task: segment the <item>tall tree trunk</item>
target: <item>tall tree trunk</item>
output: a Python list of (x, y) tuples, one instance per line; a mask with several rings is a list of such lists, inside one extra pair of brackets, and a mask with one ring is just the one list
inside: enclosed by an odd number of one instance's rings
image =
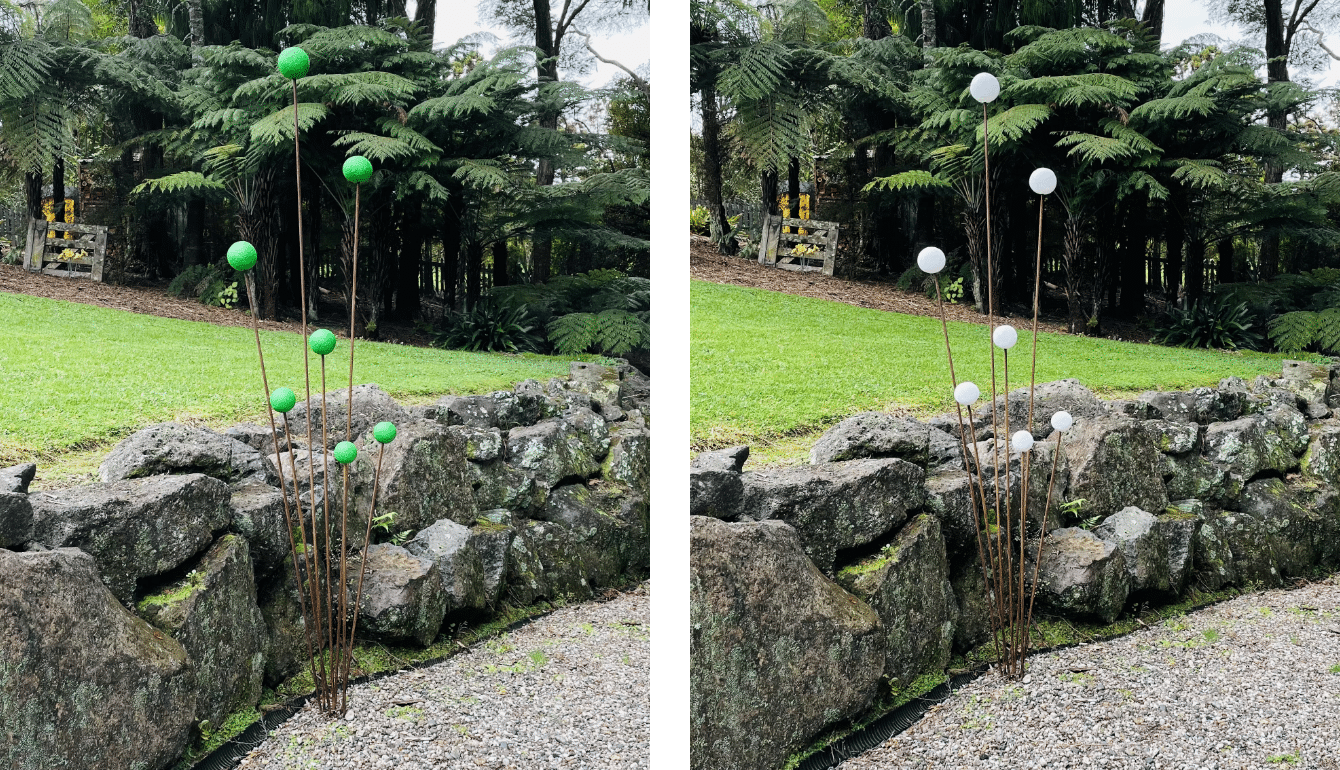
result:
[(435, 29), (436, 5), (436, 0), (419, 0), (416, 7), (415, 21), (422, 25), (430, 39), (434, 37)]
[(191, 39), (192, 59), (198, 64), (201, 60), (199, 50), (204, 43), (204, 28), (202, 8), (202, 0), (185, 0), (187, 8)]
[(1066, 278), (1066, 294), (1069, 324), (1067, 329), (1073, 334), (1084, 334), (1085, 326), (1081, 294), (1081, 284), (1083, 276), (1083, 264), (1084, 223), (1082, 218), (1072, 215), (1065, 220), (1065, 232), (1063, 244), (1063, 256)]
[(444, 302), (444, 310), (455, 310), (457, 306), (458, 265), (461, 242), (461, 230), (459, 218), (454, 207), (450, 203), (443, 207), (443, 222), (440, 236), (443, 248), (443, 254), (441, 270), (441, 282), (443, 286)]
[(877, 0), (863, 0), (862, 7), (862, 37), (872, 40), (878, 40), (892, 35), (892, 30), (885, 15), (883, 4)]
[(322, 185), (314, 181), (305, 188), (312, 191), (306, 195), (306, 216), (305, 229), (307, 274), (306, 278), (308, 315), (309, 319), (317, 319), (319, 309), (319, 284), (325, 262), (321, 248), (323, 219), (323, 198), (325, 193)]
[(778, 174), (776, 170), (770, 169), (762, 172), (760, 180), (763, 212), (773, 216), (781, 216), (779, 199), (778, 180)]
[(1192, 227), (1187, 242), (1186, 273), (1186, 293), (1188, 305), (1195, 303), (1203, 296), (1205, 288), (1205, 253), (1206, 245), (1198, 227)]
[(43, 175), (40, 170), (25, 172), (24, 179), (25, 201), (28, 219), (44, 219), (42, 201)]
[[(1166, 300), (1174, 304), (1179, 298), (1183, 282), (1183, 249), (1186, 238), (1184, 221), (1179, 208), (1171, 200), (1167, 210), (1166, 246), (1167, 250), (1164, 287)], [(1177, 196), (1174, 191), (1174, 201)]]
[(1234, 242), (1232, 238), (1222, 238), (1217, 243), (1217, 251), (1218, 255), (1217, 266), (1217, 283), (1222, 284), (1233, 283), (1237, 281), (1234, 265)]
[(921, 0), (921, 20), (923, 49), (930, 49), (937, 46), (935, 0)]
[(720, 138), (721, 128), (715, 89), (705, 85), (700, 91), (704, 154), (703, 166), (710, 221), (710, 235), (721, 254), (732, 255), (737, 252), (738, 246), (727, 218), (722, 198), (723, 175), (722, 170), (722, 150)]
[(53, 160), (52, 186), (54, 222), (65, 222), (66, 197), (65, 192), (65, 167), (64, 158), (58, 155)]
[(417, 200), (405, 202), (401, 224), (401, 237), (402, 241), (399, 258), (396, 309), (397, 317), (403, 320), (413, 319), (420, 314), (420, 292), (419, 281), (422, 246), (422, 230), (421, 223), (423, 215), (422, 204)]
[(800, 218), (800, 178), (799, 174), (800, 166), (799, 159), (793, 156), (789, 159), (788, 170), (788, 203), (786, 216), (792, 218)]
[(1147, 0), (1141, 20), (1153, 38), (1161, 42), (1164, 16), (1165, 0)]
[[(353, 263), (354, 237), (356, 225), (351, 208), (341, 225), (340, 264), (345, 305), (341, 323), (347, 322), (354, 308), (352, 304), (355, 298), (352, 284), (353, 278)], [(361, 334), (359, 327), (360, 319), (355, 318), (355, 334)]]
[(1123, 230), (1124, 246), (1120, 259), (1121, 292), (1120, 313), (1127, 318), (1134, 318), (1142, 314), (1145, 309), (1146, 275), (1146, 220), (1148, 213), (1148, 202), (1143, 196), (1135, 199), (1127, 198)]
[[(1289, 80), (1284, 22), (1282, 10), (1282, 0), (1263, 0), (1264, 4), (1267, 69), (1268, 82), (1285, 82)], [(1263, 237), (1260, 256), (1262, 278), (1267, 279), (1275, 276), (1279, 269), (1279, 254), (1280, 238), (1278, 233), (1270, 232)], [(1266, 161), (1264, 172), (1266, 184), (1278, 184), (1282, 181), (1283, 167), (1276, 159)], [(1267, 124), (1270, 128), (1283, 132), (1287, 127), (1287, 115), (1283, 110), (1273, 109), (1267, 111)]]
[(493, 283), (494, 287), (509, 285), (508, 261), (509, 257), (507, 240), (495, 241), (492, 247)]
[(466, 244), (466, 254), (467, 258), (466, 271), (466, 310), (473, 310), (477, 305), (481, 295), (483, 252), (483, 244), (475, 240), (468, 240)]
[[(537, 79), (542, 89), (546, 83), (555, 83), (559, 80), (557, 59), (559, 52), (554, 35), (549, 0), (532, 0), (535, 17), (535, 41), (541, 55), (537, 60)], [(548, 230), (537, 229), (533, 236), (532, 253), (533, 274), (535, 282), (546, 283), (551, 276), (552, 236)], [(541, 158), (538, 163), (537, 182), (538, 186), (550, 186), (554, 183), (555, 170), (550, 158)], [(557, 131), (560, 113), (553, 109), (544, 109), (537, 118), (540, 128)]]

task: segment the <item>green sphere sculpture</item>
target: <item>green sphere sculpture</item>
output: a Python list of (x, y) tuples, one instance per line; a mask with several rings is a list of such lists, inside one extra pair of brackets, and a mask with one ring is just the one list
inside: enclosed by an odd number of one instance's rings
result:
[(276, 389), (271, 393), (270, 400), (271, 407), (277, 412), (282, 413), (287, 413), (295, 407), (297, 401), (295, 392), (291, 389), (287, 387), (281, 387)]
[(356, 184), (360, 184), (369, 180), (373, 172), (373, 168), (371, 163), (366, 157), (356, 155), (347, 159), (343, 165), (343, 174), (347, 181)]
[(253, 245), (246, 241), (237, 241), (227, 249), (227, 259), (231, 267), (236, 271), (243, 272), (252, 268), (256, 264), (258, 256), (257, 251)]
[(278, 58), (278, 70), (286, 78), (294, 80), (304, 77), (309, 72), (310, 62), (308, 54), (300, 47), (294, 46), (288, 48), (281, 52)]
[(396, 427), (392, 422), (386, 421), (375, 425), (373, 429), (373, 436), (376, 441), (382, 444), (387, 444), (396, 438), (397, 432)]
[(356, 459), (358, 452), (356, 445), (347, 441), (340, 441), (333, 450), (333, 455), (337, 462), (343, 465), (347, 465), (351, 463)]
[(309, 340), (309, 347), (312, 352), (320, 356), (325, 356), (332, 352), (336, 345), (336, 337), (330, 330), (324, 329), (319, 329), (310, 335)]

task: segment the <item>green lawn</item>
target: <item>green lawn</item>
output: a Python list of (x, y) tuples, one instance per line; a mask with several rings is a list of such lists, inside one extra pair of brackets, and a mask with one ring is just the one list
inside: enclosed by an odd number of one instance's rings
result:
[[(0, 292), (0, 380), (6, 389), (0, 399), (0, 467), (26, 460), (52, 461), (71, 453), (96, 451), (140, 427), (159, 421), (188, 419), (220, 426), (265, 414), (253, 330), (155, 317), (86, 305)], [(435, 394), (484, 392), (507, 387), (526, 378), (544, 379), (568, 373), (569, 359), (534, 355), (518, 356), (447, 351), (360, 341), (356, 354), (355, 381), (376, 383), (394, 396), (426, 399)], [(303, 396), (303, 357), (298, 333), (261, 332), (271, 389), (285, 384)], [(347, 346), (341, 338), (330, 363), (327, 383), (332, 391), (347, 383)], [(313, 355), (313, 389), (319, 388), (319, 359)]]
[[(902, 407), (926, 415), (948, 410), (953, 403), (940, 320), (855, 307), (848, 304), (693, 280), (691, 287), (691, 441), (696, 449), (778, 439), (823, 428), (854, 412)], [(1211, 385), (1230, 374), (1250, 379), (1261, 373), (1278, 375), (1284, 355), (1182, 349), (1065, 335), (1040, 334), (1037, 382), (1073, 377), (1095, 391), (1107, 395)], [(989, 395), (990, 359), (986, 326), (951, 322), (949, 328), (958, 379), (976, 381)], [(1010, 384), (1014, 387), (1027, 385), (1032, 336), (1020, 328), (1020, 339), (1011, 356)], [(1003, 360), (998, 356), (999, 375), (1003, 377)]]

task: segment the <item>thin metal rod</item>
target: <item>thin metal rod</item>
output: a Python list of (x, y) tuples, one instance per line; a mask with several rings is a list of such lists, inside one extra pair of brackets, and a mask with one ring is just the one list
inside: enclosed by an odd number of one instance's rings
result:
[[(326, 576), (326, 610), (330, 621), (327, 627), (327, 634), (331, 652), (333, 671), (338, 669), (337, 661), (335, 619), (331, 570), (332, 554), (332, 523), (330, 517), (329, 494), (329, 453), (325, 448), (328, 444), (328, 432), (327, 428), (329, 404), (327, 397), (325, 356), (320, 356), (321, 384), (322, 422), (321, 428), (322, 446), (323, 482), (322, 486), (323, 524), (325, 539), (323, 558)], [(311, 411), (309, 406), (308, 413), (310, 422)], [(315, 497), (312, 503), (315, 509)]]
[(359, 213), (361, 184), (356, 184), (355, 191), (355, 214), (352, 256), (352, 268), (351, 285), (349, 301), (350, 310), (349, 343), (349, 371), (346, 440), (353, 441), (352, 432), (352, 408), (354, 377), (354, 354), (355, 320), (359, 233)]
[[(963, 406), (955, 401), (960, 429), (959, 437), (965, 470), (969, 484), (970, 505), (974, 508), (974, 519), (975, 525), (977, 520), (977, 498), (974, 494), (974, 478), (969, 463), (966, 442), (968, 432), (963, 423)], [(947, 320), (943, 305), (942, 297), (937, 277), (935, 281), (938, 308), (942, 326), (951, 380), (951, 389), (956, 389), (958, 384), (954, 367), (951, 347), (947, 330)], [(985, 586), (989, 592), (991, 584), (986, 559), (986, 550), (982, 547), (982, 531), (978, 530), (979, 559)], [(985, 520), (985, 494), (981, 489), (980, 476), (977, 481), (976, 489), (982, 500), (982, 519)], [(998, 659), (1000, 652), (1000, 646), (994, 630), (997, 620), (993, 617), (993, 629), (992, 638)]]
[[(367, 559), (367, 553), (370, 542), (370, 533), (375, 512), (377, 497), (379, 489), (379, 480), (384, 454), (385, 444), (379, 444), (379, 449), (377, 465), (374, 474), (371, 503), (369, 509), (364, 541), (364, 556), (360, 563), (358, 584), (354, 599), (352, 627), (347, 643), (348, 654), (352, 659), (352, 648), (355, 640), (365, 571)], [(341, 714), (347, 709), (347, 687), (346, 696), (340, 707)]]
[(1030, 595), (1028, 612), (1026, 617), (1025, 626), (1026, 630), (1025, 645), (1029, 644), (1030, 640), (1033, 605), (1037, 589), (1039, 570), (1048, 529), (1047, 524), (1050, 508), (1050, 504), (1065, 431), (1058, 431), (1052, 470), (1043, 515), (1042, 532), (1035, 561), (1035, 567), (1033, 579), (1033, 588)]
[[(315, 532), (313, 528), (313, 541), (310, 548), (305, 542), (303, 552), (307, 578), (307, 590), (310, 594), (311, 617), (305, 617), (312, 627), (308, 630), (314, 640), (320, 640), (321, 636), (321, 614), (316, 584), (318, 580), (314, 554), (315, 542)], [(294, 489), (295, 503), (299, 524), (299, 530), (305, 541), (307, 534), (306, 523), (300, 498), (300, 488), (293, 449), (293, 444), (286, 412), (283, 416), (284, 433), (289, 455), (289, 469)], [(319, 641), (314, 658), (318, 661), (314, 668), (314, 685), (317, 689), (318, 701), (324, 697), (324, 664), (319, 661), (320, 656)], [(313, 461), (309, 453), (309, 464)], [(281, 477), (283, 471), (281, 458)]]
[[(270, 424), (280, 480), (280, 487), (287, 532), (290, 544), (290, 551), (301, 614), (305, 621), (308, 615), (306, 603), (302, 587), (302, 572), (299, 566), (296, 542), (294, 538), (293, 521), (286, 489), (283, 478), (283, 468), (282, 455), (278, 442), (278, 431), (273, 410), (270, 406), (268, 380), (259, 333), (259, 325), (256, 313), (256, 308), (252, 308), (253, 329), (257, 348), (266, 406), (266, 411)], [(308, 659), (314, 683), (316, 682), (316, 666), (310, 629), (304, 625), (304, 635), (308, 652)], [(249, 269), (245, 274), (249, 295), (254, 297), (254, 277)], [(297, 499), (297, 488), (295, 484), (295, 506), (300, 505)], [(291, 457), (291, 443), (289, 447)]]
[(1042, 248), (1043, 211), (1045, 196), (1039, 196), (1038, 238), (1035, 274), (1035, 289), (1033, 303), (1033, 336), (1028, 427), (1031, 432), (1033, 430), (1034, 410), (1034, 391), (1036, 379), (1037, 347), (1038, 333), (1038, 322), (1040, 303), (1040, 279)]
[[(981, 492), (983, 524), (992, 571), (993, 578), (991, 584), (994, 589), (997, 622), (992, 635), (1004, 632), (1005, 609), (1003, 595), (1000, 589), (1003, 582), (1000, 570), (1001, 559), (999, 557), (999, 523), (994, 534), (991, 530), (991, 524), (986, 503), (986, 495), (979, 449), (975, 437), (971, 443), (974, 461), (978, 470), (978, 485)], [(970, 426), (976, 423), (972, 408), (968, 405), (967, 409)], [(997, 522), (1000, 517), (997, 510)]]

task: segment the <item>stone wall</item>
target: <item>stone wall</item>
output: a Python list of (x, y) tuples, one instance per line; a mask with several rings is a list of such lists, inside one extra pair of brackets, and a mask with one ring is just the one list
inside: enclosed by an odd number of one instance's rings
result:
[[(288, 415), (298, 462), (277, 458), (269, 426), (239, 425), (220, 433), (171, 423), (148, 427), (118, 444), (101, 464), (99, 484), (29, 493), (35, 465), (0, 470), (0, 766), (22, 770), (52, 767), (157, 770), (176, 761), (202, 723), (219, 726), (230, 713), (257, 704), (263, 686), (273, 686), (305, 667), (307, 654), (280, 483), (308, 498), (325, 483), (320, 423), (328, 421), (327, 449), (345, 435), (347, 390), (309, 407), (303, 402)], [(522, 606), (546, 599), (586, 599), (602, 588), (649, 576), (649, 380), (631, 367), (573, 363), (570, 376), (480, 396), (446, 397), (431, 406), (402, 407), (373, 384), (355, 387), (352, 424), (361, 453), (350, 474), (350, 541), (361, 546), (378, 454), (370, 426), (383, 419), (397, 422), (398, 435), (381, 458), (377, 513), (396, 512), (390, 533), (404, 543), (369, 546), (359, 636), (402, 644), (429, 645), (446, 622), (481, 619), (504, 602)], [(332, 510), (338, 510), (343, 484), (331, 459)], [(317, 447), (306, 446), (309, 419)]]
[[(743, 473), (748, 447), (701, 453), (691, 465), (691, 766), (697, 770), (775, 770), (830, 725), (868, 710), (883, 679), (897, 686), (945, 667), (951, 656), (990, 639), (969, 482), (958, 439), (962, 429), (972, 432), (972, 453), (988, 471), (994, 466), (991, 414), (1017, 428), (1028, 423), (1028, 391), (1017, 390), (982, 409), (973, 426), (947, 414), (924, 421), (869, 412), (846, 419), (816, 442), (808, 465)], [(1194, 587), (1277, 586), (1294, 577), (1340, 566), (1340, 413), (1340, 368), (1286, 361), (1280, 378), (1225, 379), (1216, 387), (1183, 392), (1148, 392), (1131, 401), (1103, 401), (1072, 379), (1037, 386), (1031, 427), (1035, 440), (1028, 485), (1023, 485), (1019, 454), (1001, 458), (1002, 485), (1008, 475), (1017, 512), (1021, 487), (1028, 487), (1030, 552), (1036, 553), (1038, 535), (1047, 530), (1036, 589), (1040, 609), (1049, 614), (1111, 622), (1134, 602), (1171, 602)], [(1062, 408), (1076, 418), (1060, 445), (1048, 422)], [(1045, 496), (1053, 465), (1058, 471), (1048, 511)]]

